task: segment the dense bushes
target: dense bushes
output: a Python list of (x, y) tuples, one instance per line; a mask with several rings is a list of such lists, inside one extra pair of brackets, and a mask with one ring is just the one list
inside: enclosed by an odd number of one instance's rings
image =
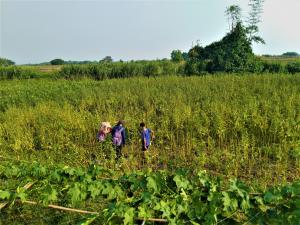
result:
[(284, 65), (280, 63), (276, 62), (265, 62), (261, 65), (263, 65), (262, 70), (263, 68), (263, 72), (274, 73), (281, 73), (286, 71), (286, 69)]
[(102, 80), (112, 78), (124, 78), (129, 77), (144, 76), (148, 77), (152, 76), (173, 75), (183, 74), (184, 70), (184, 64), (175, 63), (165, 60), (159, 61), (147, 61), (127, 62), (105, 63), (85, 65), (67, 65), (63, 67), (59, 73), (59, 76), (69, 79), (84, 77), (88, 77), (93, 78), (97, 80)]
[(206, 67), (199, 67), (209, 72), (245, 72), (250, 71), (253, 66), (252, 64), (256, 64), (255, 56), (253, 52), (252, 53), (251, 41), (248, 40), (245, 28), (243, 27), (241, 23), (238, 23), (235, 28), (219, 41), (214, 42), (206, 47), (196, 46), (189, 50), (189, 63), (200, 63), (208, 62)]
[(53, 65), (61, 65), (65, 64), (64, 60), (60, 59), (54, 59), (50, 61), (50, 64)]
[(271, 62), (262, 59), (254, 55), (252, 48), (252, 43), (247, 34), (247, 30), (241, 23), (237, 23), (233, 29), (219, 41), (214, 42), (204, 47), (197, 45), (190, 49), (188, 53), (188, 59), (185, 68), (185, 75), (192, 75), (202, 74), (207, 72), (212, 73), (220, 72), (239, 73), (247, 72), (254, 73), (281, 73), (285, 72), (294, 73), (300, 72), (300, 63), (298, 62), (285, 64), (278, 60)]
[[(225, 63), (227, 73), (228, 72), (242, 72), (239, 68), (235, 68), (231, 62), (226, 62), (216, 58), (216, 60), (190, 60), (178, 63), (166, 60), (146, 61), (121, 62), (109, 63), (88, 64), (82, 65), (77, 64), (71, 65), (65, 65), (59, 70), (50, 70), (50, 72), (43, 72), (37, 68), (25, 66), (5, 66), (0, 67), (0, 80), (13, 79), (24, 79), (48, 77), (54, 78), (77, 79), (83, 78), (85, 77), (97, 80), (102, 80), (116, 78), (125, 78), (141, 76), (150, 77), (172, 75), (180, 75), (185, 76), (198, 75), (202, 75), (210, 73), (221, 72), (221, 63)], [(285, 64), (278, 62), (272, 62), (264, 61), (254, 56), (247, 64), (247, 69), (243, 72), (255, 73), (300, 73), (300, 62), (292, 62)]]
[(44, 76), (40, 72), (29, 67), (11, 66), (1, 66), (0, 69), (0, 80), (13, 79), (23, 79), (38, 78)]
[(9, 59), (3, 58), (0, 57), (0, 66), (8, 66), (15, 65), (15, 61), (14, 63), (13, 61)]
[(300, 73), (300, 62), (295, 62), (287, 64), (286, 68), (288, 72), (293, 74), (296, 73)]

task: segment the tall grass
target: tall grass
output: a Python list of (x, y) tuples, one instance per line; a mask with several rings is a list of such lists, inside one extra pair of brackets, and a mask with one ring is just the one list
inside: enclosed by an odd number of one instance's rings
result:
[(89, 164), (91, 155), (95, 154), (99, 163), (107, 167), (115, 167), (114, 152), (109, 141), (104, 144), (97, 143), (95, 138), (100, 121), (115, 122), (120, 119), (125, 119), (128, 136), (128, 143), (124, 150), (125, 156), (120, 163), (124, 169), (141, 168), (141, 148), (137, 129), (140, 121), (145, 121), (148, 126), (155, 131), (157, 137), (147, 156), (147, 167), (155, 169), (164, 168), (172, 170), (179, 167), (204, 168), (225, 174), (237, 176), (250, 181), (255, 179), (266, 184), (287, 182), (286, 181), (300, 178), (300, 75), (253, 75), (249, 76), (220, 75), (212, 76), (181, 78), (182, 77), (134, 78), (99, 82), (87, 79), (78, 81), (50, 80), (2, 81), (0, 85), (1, 98), (0, 105), (0, 146), (2, 154), (29, 160), (33, 159), (50, 163), (61, 163), (73, 165)]

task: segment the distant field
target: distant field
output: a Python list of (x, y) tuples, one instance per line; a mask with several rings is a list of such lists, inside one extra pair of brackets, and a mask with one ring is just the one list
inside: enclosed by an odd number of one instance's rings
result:
[(266, 57), (264, 56), (259, 57), (264, 61), (269, 62), (275, 63), (276, 62), (283, 63), (281, 64), (285, 65), (289, 63), (296, 62), (300, 62), (300, 57), (291, 57), (275, 56)]
[(48, 73), (58, 71), (62, 68), (62, 65), (38, 65), (36, 66), (19, 66), (22, 67), (27, 68), (35, 70), (39, 72), (43, 72)]

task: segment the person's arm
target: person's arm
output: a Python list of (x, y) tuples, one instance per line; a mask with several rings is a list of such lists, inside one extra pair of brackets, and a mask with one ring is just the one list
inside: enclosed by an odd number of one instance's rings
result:
[(125, 128), (123, 128), (121, 133), (122, 135), (122, 144), (125, 145), (126, 141), (126, 137)]
[(143, 134), (143, 140), (144, 148), (147, 149), (147, 145), (146, 134), (144, 130), (142, 136)]
[(113, 127), (111, 131), (112, 139), (114, 137), (115, 131), (115, 127)]
[(151, 139), (154, 140), (155, 138), (155, 136), (153, 130), (151, 130)]

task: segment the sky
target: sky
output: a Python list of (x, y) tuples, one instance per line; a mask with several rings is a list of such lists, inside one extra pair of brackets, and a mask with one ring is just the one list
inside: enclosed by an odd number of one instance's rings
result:
[[(170, 58), (171, 51), (175, 49), (187, 51), (197, 43), (204, 46), (220, 39), (229, 31), (228, 23), (224, 12), (227, 6), (238, 4), (242, 9), (242, 15), (245, 20), (249, 12), (248, 0), (136, 0), (60, 0), (0, 0), (0, 57), (8, 58), (19, 64), (47, 62), (55, 58), (61, 58), (65, 60), (99, 60), (109, 55), (115, 60), (129, 60)], [(266, 41), (266, 45), (253, 45), (255, 54), (281, 54), (288, 51), (294, 51), (300, 53), (300, 31), (299, 27), (300, 15), (300, 0), (265, 0), (262, 17), (262, 21), (259, 25), (261, 37)]]

